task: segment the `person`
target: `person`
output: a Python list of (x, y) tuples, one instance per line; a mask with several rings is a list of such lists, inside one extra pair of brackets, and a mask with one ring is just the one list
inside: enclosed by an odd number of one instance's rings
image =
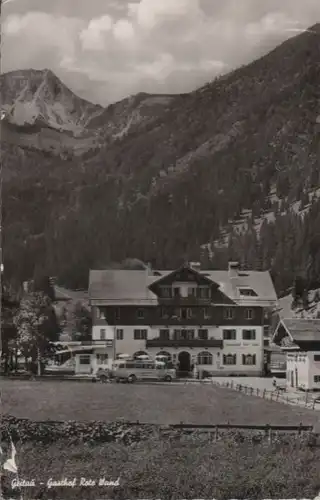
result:
[(272, 382), (273, 387), (275, 387), (276, 389), (277, 384), (277, 380), (275, 376), (274, 375)]

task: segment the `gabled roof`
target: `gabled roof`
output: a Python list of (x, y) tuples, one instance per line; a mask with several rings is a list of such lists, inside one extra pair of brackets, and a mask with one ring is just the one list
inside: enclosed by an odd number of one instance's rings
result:
[(293, 339), (297, 341), (320, 341), (320, 320), (308, 319), (284, 319), (283, 322), (287, 331), (289, 331)]
[[(131, 304), (152, 305), (157, 303), (157, 297), (148, 287), (152, 284), (175, 272), (171, 270), (118, 270), (110, 269), (108, 270), (91, 270), (89, 277), (89, 296), (90, 300), (102, 300)], [(277, 296), (269, 272), (249, 271), (243, 272), (239, 272), (237, 277), (231, 279), (228, 271), (218, 271), (202, 270), (197, 272), (211, 282), (218, 285), (221, 292), (237, 304), (252, 306), (257, 305), (266, 306), (268, 303), (273, 304), (277, 302)], [(257, 297), (240, 297), (239, 288), (248, 287), (252, 289), (257, 293)]]
[(280, 320), (273, 337), (276, 341), (278, 332), (281, 326), (283, 327), (292, 341), (298, 342), (307, 342), (320, 341), (320, 320), (308, 319), (292, 318)]
[[(277, 302), (277, 297), (273, 283), (269, 272), (265, 271), (239, 271), (238, 276), (231, 279), (228, 270), (217, 270), (213, 271), (201, 271), (201, 274), (205, 274), (210, 279), (215, 282), (220, 286), (220, 290), (231, 299), (239, 303), (249, 305), (258, 305), (263, 302), (268, 302), (273, 303)], [(257, 297), (244, 297), (240, 296), (239, 288), (252, 288), (257, 295)]]
[(152, 305), (157, 303), (157, 296), (151, 292), (148, 287), (152, 282), (158, 279), (158, 276), (150, 276), (148, 268), (144, 270), (91, 270), (89, 277), (89, 294), (90, 300), (105, 300), (130, 304)]
[(54, 288), (55, 300), (60, 301), (83, 301), (88, 300), (88, 292), (85, 290), (71, 290), (60, 286), (54, 285)]

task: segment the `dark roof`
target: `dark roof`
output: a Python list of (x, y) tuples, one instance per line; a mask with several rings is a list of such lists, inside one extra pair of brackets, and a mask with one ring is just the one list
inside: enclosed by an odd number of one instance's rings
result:
[(320, 341), (320, 320), (312, 319), (300, 319), (296, 318), (294, 319), (290, 318), (281, 320), (281, 322), (285, 328), (291, 336), (295, 341)]
[(156, 276), (150, 276), (148, 269), (144, 270), (105, 270), (101, 271), (95, 270), (90, 271), (89, 282), (89, 296), (92, 301), (97, 299), (119, 301), (132, 304), (137, 303), (146, 305), (150, 304), (157, 303), (157, 297), (149, 290), (148, 286), (160, 277)]
[(58, 301), (83, 301), (88, 300), (88, 292), (85, 290), (72, 290), (59, 286), (55, 285), (54, 288), (55, 299)]
[[(110, 270), (91, 270), (89, 277), (89, 299), (94, 300), (119, 301), (134, 304), (150, 304), (157, 303), (157, 298), (155, 294), (148, 289), (151, 284), (172, 273), (172, 270), (152, 270), (148, 269), (142, 270)], [(219, 286), (219, 290), (232, 300), (239, 304), (248, 305), (264, 305), (269, 302), (274, 303), (278, 300), (269, 272), (250, 271), (240, 272), (236, 278), (230, 278), (228, 271), (218, 271), (202, 270), (198, 272)], [(245, 288), (247, 287), (253, 289), (258, 297), (242, 297), (239, 292), (239, 288)]]

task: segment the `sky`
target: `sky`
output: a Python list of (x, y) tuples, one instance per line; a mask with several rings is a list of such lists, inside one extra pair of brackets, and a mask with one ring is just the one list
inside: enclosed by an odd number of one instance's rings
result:
[(285, 40), (320, 21), (320, 0), (5, 0), (2, 10), (2, 55), (1, 72), (27, 68), (50, 69), (80, 96), (99, 104), (106, 105), (138, 92), (161, 93), (173, 93), (188, 92), (210, 81), (220, 74), (226, 73), (263, 55)]

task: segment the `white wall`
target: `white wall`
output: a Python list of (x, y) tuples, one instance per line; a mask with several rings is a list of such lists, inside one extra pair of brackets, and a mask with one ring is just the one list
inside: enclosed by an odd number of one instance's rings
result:
[[(297, 352), (287, 352), (287, 387), (290, 388), (301, 388), (307, 390), (313, 389), (313, 375), (311, 375), (310, 362), (311, 357), (313, 360), (313, 355), (311, 356), (311, 353)], [(293, 387), (292, 384), (292, 377), (293, 379)], [(320, 368), (319, 373), (320, 375)], [(320, 383), (319, 386), (320, 389)]]
[[(221, 339), (223, 336), (223, 330), (230, 329), (236, 329), (236, 340), (224, 340), (223, 342), (224, 346), (221, 355), (221, 366), (224, 367), (220, 370), (231, 373), (259, 373), (263, 371), (264, 359), (264, 337), (263, 326), (249, 327), (250, 326), (228, 327), (220, 327), (221, 331)], [(222, 365), (223, 355), (236, 354), (237, 365)], [(242, 354), (249, 355), (247, 354), (256, 355), (256, 365), (242, 365)], [(249, 329), (256, 330), (256, 340), (242, 340), (242, 330), (247, 330)]]
[[(117, 325), (117, 329), (123, 329), (123, 340), (116, 340), (116, 354), (127, 354), (132, 355), (138, 351), (144, 351), (153, 356), (163, 350), (168, 352), (178, 358), (179, 353), (183, 351), (188, 351), (194, 360), (199, 353), (208, 350), (213, 356), (213, 365), (204, 365), (200, 368), (210, 371), (218, 371), (222, 374), (235, 373), (262, 374), (264, 358), (263, 339), (263, 326), (251, 327), (246, 326), (234, 327), (219, 326), (203, 327), (208, 329), (208, 338), (223, 339), (223, 329), (236, 329), (236, 340), (227, 340), (223, 341), (224, 347), (221, 351), (219, 348), (192, 347), (194, 348), (184, 347), (173, 348), (171, 347), (153, 347), (146, 350), (146, 340), (134, 340), (134, 330), (138, 328), (147, 330), (148, 339), (154, 339), (159, 337), (159, 330), (166, 326), (136, 326), (138, 325), (125, 326)], [(242, 329), (256, 329), (256, 340), (251, 341), (242, 339)], [(230, 354), (237, 354), (237, 365), (223, 365), (223, 354)], [(256, 365), (242, 365), (242, 354), (256, 354)], [(172, 336), (174, 329), (191, 328), (195, 329), (195, 337), (200, 326), (183, 325), (170, 326), (170, 336)]]
[(309, 378), (309, 383), (310, 389), (316, 389), (320, 390), (320, 382), (315, 382), (314, 380), (314, 376), (320, 376), (320, 361), (314, 361), (314, 355), (320, 355), (320, 351), (312, 351), (308, 352), (308, 358)]
[(105, 325), (94, 325), (92, 328), (92, 340), (101, 340), (101, 330), (105, 330), (106, 332), (106, 340), (112, 340), (114, 337), (114, 328), (113, 326)]

